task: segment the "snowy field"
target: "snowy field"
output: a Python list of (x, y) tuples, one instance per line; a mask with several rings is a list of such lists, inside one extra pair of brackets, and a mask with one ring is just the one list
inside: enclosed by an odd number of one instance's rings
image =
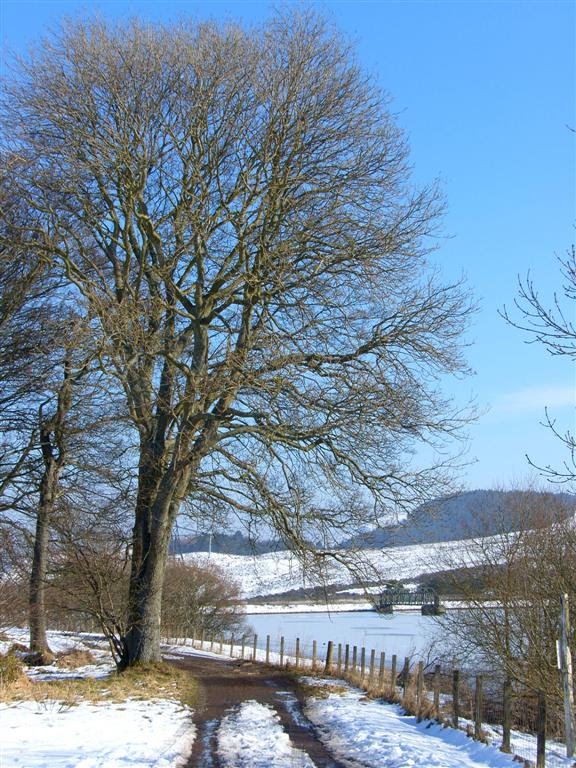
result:
[[(99, 704), (48, 701), (40, 699), (0, 705), (0, 768), (175, 768), (184, 764), (195, 737), (191, 711), (175, 701), (163, 700)], [(345, 765), (355, 768), (501, 768), (519, 765), (495, 748), (472, 741), (462, 732), (406, 716), (399, 707), (368, 699), (363, 692), (339, 681), (310, 678), (308, 682), (328, 688), (328, 695), (309, 697), (305, 715), (315, 724), (322, 740)], [(224, 768), (314, 768), (308, 756), (293, 748), (273, 709), (254, 701), (246, 701), (214, 725), (220, 760)], [(78, 675), (105, 676), (113, 668), (103, 642), (93, 635), (75, 637), (69, 634), (50, 632), (49, 643), (55, 651), (89, 647), (97, 662), (80, 670), (57, 670), (53, 667), (37, 668), (34, 673), (38, 679)], [(569, 768), (571, 761), (551, 752), (547, 758), (547, 768)], [(11, 642), (26, 642), (26, 633), (22, 630), (5, 630)], [(166, 649), (167, 654), (200, 652), (178, 645)], [(0, 652), (6, 652), (10, 642), (1, 642)]]
[[(218, 566), (238, 584), (243, 598), (248, 599), (258, 596), (279, 594), (292, 589), (308, 588), (325, 584), (350, 584), (353, 580), (344, 566), (333, 563), (322, 579), (305, 570), (294, 555), (285, 551), (253, 556), (230, 555), (215, 553), (188, 553), (181, 556), (186, 562), (194, 562), (204, 565), (213, 564)], [(469, 561), (466, 550), (470, 543), (459, 541), (451, 541), (372, 550), (366, 550), (361, 553), (362, 562), (357, 563), (367, 583), (376, 580), (393, 580), (410, 581), (423, 573), (452, 568), (456, 564), (461, 565)], [(345, 590), (348, 595), (357, 592), (361, 598), (362, 590)], [(484, 539), (484, 547), (490, 539)]]

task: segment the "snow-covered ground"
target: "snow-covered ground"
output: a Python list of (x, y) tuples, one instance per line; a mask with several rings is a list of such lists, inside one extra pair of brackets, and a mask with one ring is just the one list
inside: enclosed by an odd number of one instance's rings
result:
[[(40, 698), (0, 705), (0, 768), (176, 768), (184, 763), (195, 735), (191, 711), (175, 701), (163, 700), (97, 704), (50, 701)], [(355, 768), (510, 768), (516, 763), (495, 748), (472, 741), (462, 732), (406, 716), (399, 707), (368, 699), (364, 693), (339, 680), (310, 678), (310, 685), (324, 687), (325, 695), (309, 697), (306, 714), (317, 728), (323, 741), (345, 765)], [(314, 768), (308, 757), (293, 748), (273, 709), (253, 701), (246, 701), (214, 725), (221, 763), (227, 768)], [(96, 664), (82, 668), (82, 675), (103, 675), (110, 671), (111, 663), (102, 640), (95, 636), (50, 633), (50, 646), (57, 651), (86, 646), (97, 656)], [(572, 762), (562, 757), (558, 747), (547, 755), (547, 768), (568, 768)], [(69, 672), (48, 667), (34, 670), (38, 679), (69, 674), (79, 675), (78, 669)], [(0, 652), (4, 652), (11, 641), (24, 642), (27, 634), (22, 630), (5, 630), (10, 640), (0, 643)], [(181, 645), (165, 649), (167, 653), (203, 653)]]
[(149, 766), (156, 768), (168, 768), (185, 764), (193, 742), (194, 732), (189, 712), (176, 702), (161, 700), (157, 701), (128, 701), (121, 703), (95, 704), (82, 703), (69, 707), (64, 703), (52, 701), (21, 702), (16, 705), (0, 704), (0, 768), (131, 768)]
[[(332, 679), (309, 678), (308, 682), (314, 686), (322, 685), (335, 690), (326, 697), (309, 699), (305, 714), (316, 726), (322, 740), (329, 745), (339, 759), (354, 766), (369, 766), (373, 768), (491, 768), (510, 768), (519, 764), (513, 756), (500, 752), (497, 746), (502, 738), (488, 726), (485, 733), (494, 737), (494, 744), (486, 744), (469, 738), (464, 731), (442, 726), (428, 719), (418, 722), (416, 717), (405, 714), (399, 705), (368, 699), (364, 693), (344, 682)], [(574, 761), (565, 757), (565, 746), (551, 742), (546, 747), (546, 768), (572, 768)], [(535, 759), (536, 751), (535, 738), (512, 732), (512, 744), (521, 738)]]
[[(119, 703), (94, 703), (47, 699), (38, 693), (33, 700), (0, 704), (0, 768), (153, 768), (169, 768), (184, 765), (194, 739), (191, 711), (179, 702), (162, 699), (152, 701), (130, 700)], [(95, 663), (80, 668), (66, 669), (51, 666), (30, 668), (28, 674), (40, 681), (58, 678), (105, 677), (115, 669), (106, 644), (101, 636), (93, 635), (49, 632), (49, 645), (55, 653), (73, 650), (89, 651), (95, 658)], [(0, 642), (0, 653), (5, 653), (13, 642), (26, 644), (28, 636), (26, 629), (3, 630), (10, 640)]]
[[(417, 722), (415, 717), (405, 715), (401, 707), (368, 699), (356, 689), (330, 680), (321, 680), (321, 684), (337, 687), (337, 692), (331, 693), (324, 699), (311, 700), (306, 710), (306, 714), (318, 728), (323, 741), (330, 744), (338, 758), (353, 760), (360, 765), (369, 765), (373, 768), (406, 768), (410, 766), (424, 766), (432, 768), (509, 768), (516, 764), (511, 756), (498, 752), (494, 748), (468, 738), (463, 732), (441, 726), (427, 721)], [(320, 682), (314, 679), (309, 681), (316, 685)]]

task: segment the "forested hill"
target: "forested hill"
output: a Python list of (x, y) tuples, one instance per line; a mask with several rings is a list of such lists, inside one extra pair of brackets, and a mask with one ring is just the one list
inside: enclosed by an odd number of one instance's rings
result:
[(345, 543), (345, 547), (375, 548), (456, 540), (489, 535), (543, 525), (559, 516), (576, 512), (576, 496), (571, 494), (520, 491), (475, 490), (440, 499), (420, 506), (400, 524), (371, 531)]
[(211, 551), (215, 553), (239, 555), (258, 555), (270, 552), (283, 550), (286, 548), (280, 541), (272, 540), (255, 541), (243, 535), (239, 530), (231, 534), (217, 532), (187, 536), (174, 537), (171, 543), (170, 550), (172, 554), (183, 554), (193, 552), (206, 552)]

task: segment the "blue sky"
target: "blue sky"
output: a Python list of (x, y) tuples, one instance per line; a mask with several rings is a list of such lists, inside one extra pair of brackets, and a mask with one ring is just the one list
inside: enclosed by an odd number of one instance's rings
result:
[[(481, 305), (469, 333), (468, 359), (476, 375), (450, 389), (461, 403), (473, 395), (484, 414), (470, 430), (469, 466), (461, 479), (470, 488), (505, 486), (527, 482), (536, 475), (524, 458), (527, 452), (535, 462), (559, 465), (566, 457), (560, 443), (541, 425), (546, 405), (561, 429), (575, 429), (576, 376), (573, 360), (550, 357), (541, 346), (526, 343), (522, 333), (506, 325), (497, 310), (514, 302), (518, 277), (530, 272), (549, 301), (562, 284), (557, 261), (576, 240), (576, 136), (567, 126), (576, 127), (576, 2), (511, 0), (442, 2), (432, 0), (316, 2), (356, 44), (360, 60), (393, 98), (392, 107), (409, 138), (416, 181), (427, 182), (440, 177), (448, 202), (444, 237), (433, 257), (448, 279), (463, 274)], [(20, 52), (64, 15), (90, 15), (96, 11), (112, 19), (135, 15), (167, 21), (185, 15), (257, 22), (272, 12), (268, 2), (125, 2), (118, 0), (103, 2), (0, 0), (1, 69), (5, 71), (5, 46)]]

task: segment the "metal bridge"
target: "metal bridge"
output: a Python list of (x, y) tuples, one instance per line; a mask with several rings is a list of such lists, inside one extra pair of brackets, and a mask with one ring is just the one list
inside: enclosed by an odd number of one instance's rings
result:
[(415, 590), (409, 590), (403, 587), (393, 586), (388, 586), (380, 595), (375, 606), (377, 611), (387, 614), (392, 614), (395, 605), (421, 605), (421, 610), (423, 615), (439, 615), (445, 613), (445, 608), (440, 602), (438, 594), (431, 588), (423, 588)]

